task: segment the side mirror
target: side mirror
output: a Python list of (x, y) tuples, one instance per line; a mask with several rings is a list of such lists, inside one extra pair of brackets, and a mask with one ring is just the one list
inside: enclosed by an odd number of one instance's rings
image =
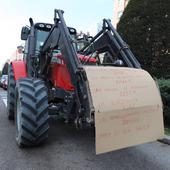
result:
[(21, 34), (21, 40), (27, 40), (29, 33), (30, 33), (30, 29), (26, 26), (24, 27), (22, 27)]

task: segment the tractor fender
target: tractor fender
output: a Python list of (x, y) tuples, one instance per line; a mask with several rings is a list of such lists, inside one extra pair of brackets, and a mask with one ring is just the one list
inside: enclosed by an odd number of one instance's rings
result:
[(27, 77), (26, 66), (24, 62), (25, 61), (15, 61), (11, 62), (14, 74), (14, 77), (15, 81), (20, 80), (18, 79), (23, 78)]

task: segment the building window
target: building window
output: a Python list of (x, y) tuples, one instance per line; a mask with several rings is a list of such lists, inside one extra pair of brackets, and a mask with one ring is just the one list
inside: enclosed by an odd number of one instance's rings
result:
[(120, 19), (123, 13), (123, 11), (119, 11), (118, 14), (118, 19)]

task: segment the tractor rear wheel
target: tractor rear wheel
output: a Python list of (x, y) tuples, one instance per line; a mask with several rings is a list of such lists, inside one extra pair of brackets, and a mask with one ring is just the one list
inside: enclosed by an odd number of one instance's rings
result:
[(15, 95), (15, 89), (16, 83), (14, 78), (14, 74), (12, 66), (12, 64), (10, 64), (8, 68), (8, 80), (7, 95), (7, 115), (9, 120), (13, 120), (14, 118), (14, 111)]
[(48, 100), (47, 89), (43, 81), (40, 79), (22, 78), (24, 79), (20, 79), (17, 83), (16, 90), (15, 96), (16, 94), (16, 101), (15, 105), (16, 107), (15, 112), (16, 134), (16, 140), (19, 146), (31, 146), (38, 145), (42, 143), (47, 139), (48, 135), (48, 131), (49, 127), (48, 122), (49, 115), (48, 114)]

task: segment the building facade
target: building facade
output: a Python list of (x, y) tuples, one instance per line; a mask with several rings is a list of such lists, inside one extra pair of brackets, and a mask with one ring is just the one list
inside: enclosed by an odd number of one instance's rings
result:
[(10, 55), (10, 61), (17, 60), (22, 60), (23, 58), (23, 50), (24, 50), (23, 46), (18, 46), (16, 50)]
[(119, 22), (121, 15), (122, 17), (123, 12), (129, 1), (130, 0), (114, 0), (114, 8), (113, 21), (113, 25), (116, 29), (117, 25), (118, 21)]

